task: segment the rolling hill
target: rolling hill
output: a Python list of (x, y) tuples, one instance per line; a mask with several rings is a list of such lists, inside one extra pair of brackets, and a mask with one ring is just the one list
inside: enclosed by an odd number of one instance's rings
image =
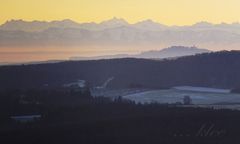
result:
[(31, 65), (9, 66), (4, 66), (0, 67), (0, 89), (12, 88), (14, 89), (25, 88), (43, 88), (60, 87), (67, 83), (74, 82), (78, 80), (86, 80), (89, 84), (89, 86), (97, 86), (101, 85), (110, 78), (113, 78), (107, 87), (114, 88), (144, 87), (147, 88), (161, 88), (185, 85), (204, 87), (223, 88), (227, 88), (231, 89), (240, 87), (240, 51), (223, 51), (221, 52), (216, 52), (212, 53), (200, 54), (193, 56), (187, 56), (174, 59), (153, 60), (147, 59), (124, 58), (124, 59), (97, 60), (85, 61), (69, 61), (50, 64), (37, 64)]

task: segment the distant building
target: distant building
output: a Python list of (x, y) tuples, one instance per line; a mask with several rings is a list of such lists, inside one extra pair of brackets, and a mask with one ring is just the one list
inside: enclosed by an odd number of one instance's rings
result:
[(37, 120), (41, 119), (42, 116), (40, 115), (26, 115), (22, 116), (11, 116), (11, 120), (12, 119), (18, 122), (25, 123), (29, 122), (33, 122)]
[(190, 96), (184, 96), (183, 101), (184, 105), (191, 105), (192, 104), (192, 100)]

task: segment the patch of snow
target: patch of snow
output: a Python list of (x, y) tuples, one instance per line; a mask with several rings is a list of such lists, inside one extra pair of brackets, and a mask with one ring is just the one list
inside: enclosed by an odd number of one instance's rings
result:
[(41, 115), (27, 115), (23, 116), (11, 116), (10, 118), (16, 121), (23, 122), (30, 122), (41, 118)]
[(79, 80), (76, 82), (74, 82), (67, 84), (62, 85), (65, 87), (72, 87), (76, 86), (80, 88), (84, 88), (86, 85), (86, 81), (84, 80)]
[(219, 89), (215, 88), (201, 87), (186, 86), (176, 86), (178, 87), (173, 87), (173, 89), (185, 91), (193, 91), (200, 92), (215, 93), (230, 93), (231, 90), (229, 89)]
[(113, 77), (111, 77), (107, 79), (102, 86), (98, 86), (95, 88), (100, 89), (105, 89), (110, 82), (115, 78)]

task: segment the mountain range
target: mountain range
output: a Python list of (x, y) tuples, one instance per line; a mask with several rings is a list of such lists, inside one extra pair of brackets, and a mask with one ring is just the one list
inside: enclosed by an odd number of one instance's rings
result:
[(140, 48), (147, 47), (157, 48), (160, 47), (165, 47), (171, 45), (196, 45), (200, 47), (203, 47), (214, 50), (228, 49), (238, 49), (240, 45), (240, 24), (236, 23), (228, 24), (224, 23), (220, 24), (213, 24), (205, 22), (202, 22), (187, 26), (168, 26), (149, 20), (142, 21), (134, 24), (130, 24), (123, 19), (113, 18), (113, 19), (101, 22), (102, 23), (78, 23), (71, 20), (53, 21), (49, 22), (41, 21), (35, 21), (29, 22), (21, 20), (12, 20), (7, 22), (0, 26), (0, 47), (15, 47), (38, 46), (36, 47), (47, 46), (51, 47), (54, 46), (75, 46), (80, 48), (94, 46), (100, 47), (113, 46), (135, 46)]
[(72, 57), (69, 59), (74, 60), (91, 60), (108, 59), (125, 58), (137, 58), (154, 59), (158, 59), (171, 58), (175, 58), (183, 56), (195, 55), (198, 54), (207, 53), (212, 52), (206, 49), (201, 49), (193, 46), (193, 47), (175, 46), (171, 46), (173, 47), (166, 48), (159, 50), (154, 50), (142, 52), (139, 54), (132, 55), (128, 54), (107, 55), (102, 56), (90, 57)]
[(240, 23), (234, 23), (230, 24), (224, 23), (218, 24), (214, 24), (206, 22), (199, 22), (195, 24), (186, 26), (169, 26), (152, 21), (154, 20), (147, 19), (149, 20), (145, 20), (132, 24), (128, 23), (126, 20), (119, 18), (114, 17), (113, 19), (108, 20), (98, 23), (93, 22), (87, 23), (78, 23), (69, 19), (52, 21), (49, 22), (45, 21), (36, 21), (38, 20), (33, 21), (15, 20), (11, 20), (6, 22), (0, 26), (0, 30), (15, 31), (36, 32), (38, 32), (46, 30), (50, 28), (63, 28), (61, 29), (70, 28), (76, 28), (96, 31), (109, 29), (113, 28), (124, 27), (130, 27), (143, 30), (150, 31), (154, 31), (175, 30), (191, 30), (195, 31), (208, 30), (218, 30), (231, 32), (240, 34)]

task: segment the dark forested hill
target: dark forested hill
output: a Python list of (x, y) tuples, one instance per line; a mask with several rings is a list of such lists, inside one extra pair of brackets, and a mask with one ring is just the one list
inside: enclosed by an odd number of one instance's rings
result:
[(109, 78), (114, 77), (114, 79), (110, 82), (108, 86), (114, 88), (123, 88), (135, 86), (138, 87), (143, 87), (160, 88), (181, 85), (203, 86), (223, 88), (235, 88), (240, 87), (240, 51), (221, 51), (223, 52), (218, 52), (178, 58), (179, 59), (163, 60), (131, 59), (124, 59), (101, 60), (91, 61), (70, 61), (51, 64), (22, 65), (20, 66), (4, 66), (0, 67), (0, 89), (11, 88), (25, 88), (48, 87), (58, 87), (64, 84), (80, 80), (86, 80), (90, 86), (98, 86), (103, 84)]

